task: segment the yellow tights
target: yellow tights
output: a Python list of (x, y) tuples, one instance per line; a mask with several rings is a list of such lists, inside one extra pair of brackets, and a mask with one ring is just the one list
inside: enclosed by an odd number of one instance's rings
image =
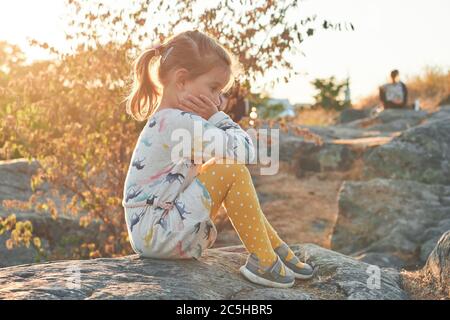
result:
[[(197, 177), (207, 189), (212, 199), (211, 216), (213, 218), (223, 202), (225, 206), (228, 216), (239, 237), (248, 251), (257, 255), (261, 265), (268, 266), (274, 263), (277, 257), (274, 248), (284, 243), (267, 220), (261, 209), (255, 188), (248, 168), (243, 164), (224, 164), (215, 163), (204, 165), (200, 173)], [(288, 259), (294, 256), (293, 250), (289, 250)]]

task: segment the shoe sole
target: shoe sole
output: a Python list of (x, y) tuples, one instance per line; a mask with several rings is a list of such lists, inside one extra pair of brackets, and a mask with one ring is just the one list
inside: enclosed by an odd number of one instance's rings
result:
[(288, 268), (294, 275), (296, 279), (300, 279), (304, 280), (311, 279), (314, 275), (316, 271), (316, 268), (313, 268), (313, 272), (309, 275), (306, 275), (297, 273), (291, 269), (287, 266), (285, 266), (287, 270)]
[(311, 279), (314, 275), (314, 273), (313, 273), (310, 275), (306, 275), (295, 273), (295, 272), (291, 270), (293, 272), (296, 279), (303, 279), (301, 280)]
[(293, 286), (295, 282), (295, 280), (290, 283), (280, 283), (268, 280), (268, 279), (263, 278), (256, 275), (250, 271), (244, 266), (241, 266), (239, 270), (244, 276), (246, 278), (250, 281), (257, 284), (273, 287), (280, 288), (289, 288)]

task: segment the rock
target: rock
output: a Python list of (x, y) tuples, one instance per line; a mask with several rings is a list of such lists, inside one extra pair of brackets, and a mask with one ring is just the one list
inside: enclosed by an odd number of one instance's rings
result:
[(318, 135), (325, 141), (331, 142), (337, 139), (353, 139), (373, 137), (385, 137), (392, 136), (392, 132), (383, 132), (375, 130), (368, 129), (356, 127), (350, 127), (345, 124), (338, 124), (338, 125), (323, 127), (312, 127), (304, 126), (312, 132)]
[(32, 190), (30, 184), (31, 176), (35, 174), (39, 167), (39, 163), (35, 160), (29, 161), (25, 159), (13, 159), (15, 160), (0, 161), (0, 209), (3, 200), (8, 199), (13, 199), (25, 201), (32, 195)]
[[(14, 212), (16, 216), (17, 221), (24, 221), (28, 220), (32, 223), (33, 229), (33, 235), (40, 238), (45, 253), (70, 252), (72, 248), (81, 245), (81, 243), (93, 240), (99, 225), (95, 222), (91, 224), (86, 228), (79, 226), (79, 216), (61, 215), (54, 220), (49, 212), (38, 212), (31, 210), (22, 210), (16, 209), (8, 210), (2, 206), (2, 200), (17, 200), (24, 201), (28, 200), (33, 193), (30, 183), (32, 177), (37, 171), (40, 166), (36, 160), (29, 161), (26, 159), (14, 159), (16, 160), (0, 161), (0, 175), (2, 178), (0, 182), (0, 217), (5, 218)], [(9, 234), (5, 234), (0, 237), (0, 267), (3, 267), (46, 260), (45, 256), (39, 255), (37, 251), (31, 246), (27, 248), (23, 246), (8, 250), (5, 245), (5, 241), (9, 238)], [(57, 208), (61, 208), (61, 203), (60, 199), (51, 193), (48, 184), (44, 183), (35, 190), (44, 192), (40, 198), (44, 198), (48, 197), (53, 199)], [(65, 195), (70, 195), (66, 191)]]
[(329, 143), (326, 143), (319, 147), (316, 147), (309, 152), (300, 152), (297, 159), (298, 163), (298, 176), (302, 176), (303, 171), (321, 172), (328, 171), (345, 171), (350, 169), (358, 154), (348, 146)]
[(90, 260), (74, 260), (17, 266), (0, 269), (0, 299), (191, 299), (276, 299), (280, 300), (337, 299), (408, 299), (408, 295), (402, 288), (402, 281), (398, 272), (392, 269), (379, 268), (312, 244), (291, 246), (298, 256), (317, 267), (316, 276), (308, 281), (298, 280), (293, 288), (285, 289), (268, 288), (250, 283), (240, 274), (239, 267), (244, 264), (248, 254), (243, 246), (237, 246), (206, 250), (199, 260), (167, 260), (143, 259), (135, 255), (118, 258), (105, 258)]
[(424, 268), (424, 271), (431, 276), (441, 289), (450, 297), (450, 230), (445, 233), (442, 236), (439, 240), (436, 246), (431, 253)]
[[(77, 218), (68, 216), (60, 216), (56, 219), (53, 219), (50, 214), (46, 213), (30, 212), (17, 212), (16, 217), (17, 221), (31, 221), (33, 228), (33, 236), (40, 237), (44, 251), (44, 255), (39, 255), (35, 249), (31, 246), (27, 248), (23, 246), (15, 247), (10, 250), (6, 248), (5, 243), (9, 236), (0, 236), (0, 255), (3, 259), (0, 259), (0, 268), (8, 266), (47, 260), (46, 255), (53, 254), (63, 255), (70, 252), (75, 248), (79, 247), (82, 243), (94, 241), (95, 236), (98, 231), (98, 224), (94, 222), (87, 227), (81, 227)], [(0, 216), (5, 217), (9, 214), (4, 212), (0, 212)]]
[(437, 111), (431, 114), (430, 115), (427, 120), (427, 121), (440, 120), (446, 118), (450, 118), (450, 104), (448, 105), (443, 105), (439, 107)]
[(372, 150), (368, 151), (364, 157), (364, 161), (363, 178), (368, 179), (379, 177), (395, 179), (404, 179), (413, 180), (425, 183), (450, 185), (450, 118), (444, 118), (444, 119), (426, 122), (425, 124), (412, 128), (404, 132), (390, 142)]
[(406, 109), (387, 109), (371, 117), (361, 119), (343, 124), (347, 127), (354, 128), (363, 128), (367, 130), (387, 132), (403, 131), (418, 125), (425, 121), (429, 114), (425, 111), (417, 111)]
[(344, 109), (340, 114), (339, 119), (339, 123), (345, 123), (352, 122), (352, 121), (364, 118), (370, 117), (373, 110), (371, 109)]
[(425, 121), (428, 115), (426, 111), (402, 110), (396, 109), (388, 109), (381, 112), (377, 115), (377, 120), (380, 122), (370, 127), (371, 130), (388, 131), (403, 131), (416, 126), (420, 124)]
[(321, 145), (317, 145), (311, 142), (307, 142), (300, 138), (291, 136), (283, 139), (280, 143), (280, 160), (285, 161), (292, 164), (296, 169), (298, 176), (303, 176), (304, 172), (344, 171), (350, 169), (354, 161), (358, 156), (358, 151), (344, 144), (325, 143)]
[(306, 173), (310, 172), (314, 173), (323, 172), (341, 172), (349, 170), (353, 168), (356, 161), (360, 159), (370, 150), (391, 141), (392, 137), (371, 137), (352, 139), (338, 139), (326, 141), (321, 145), (306, 141), (303, 138), (294, 136), (283, 136), (280, 138), (279, 153), (279, 159), (291, 165), (296, 172), (298, 177), (302, 177)]
[(450, 186), (425, 184), (414, 181), (377, 178), (369, 181), (346, 181), (342, 184), (338, 198), (338, 217), (333, 232), (331, 242), (331, 248), (343, 253), (356, 256), (365, 261), (382, 266), (390, 266), (400, 268), (413, 268), (422, 267), (435, 244), (444, 231), (450, 230)]
[[(322, 291), (341, 293), (347, 299), (408, 299), (407, 293), (403, 291), (399, 274), (396, 270), (389, 268), (378, 268), (377, 266), (362, 262), (330, 250), (324, 249), (316, 245), (308, 244), (307, 245), (294, 247), (299, 249), (294, 250), (302, 260), (309, 263), (317, 268), (316, 279), (310, 286)], [(373, 276), (379, 272), (379, 282), (372, 282)]]
[(358, 260), (363, 261), (370, 264), (377, 265), (381, 267), (389, 268), (396, 267), (400, 267), (404, 265), (404, 261), (398, 257), (391, 255), (387, 253), (369, 252), (353, 257)]
[[(24, 246), (15, 247), (9, 250), (6, 246), (6, 240), (10, 238), (10, 232), (0, 235), (0, 268), (10, 266), (30, 263), (41, 262), (46, 261), (45, 256), (42, 256), (40, 252), (31, 245), (28, 248)], [(44, 239), (41, 241), (41, 245), (44, 250), (48, 250), (49, 248), (48, 241)]]
[[(302, 126), (323, 139), (324, 143), (319, 146), (289, 132), (280, 132), (279, 149), (280, 160), (290, 163), (297, 168), (300, 177), (306, 172), (347, 171), (353, 166), (355, 160), (360, 159), (364, 153), (365, 163), (365, 179), (376, 177), (383, 177), (408, 179), (410, 171), (416, 175), (423, 175), (418, 181), (430, 180), (430, 183), (441, 183), (434, 181), (436, 175), (440, 176), (442, 166), (449, 170), (448, 153), (449, 147), (444, 145), (449, 141), (448, 132), (450, 127), (445, 119), (450, 120), (450, 108), (444, 107), (437, 112), (430, 114), (424, 111), (389, 109), (376, 114), (369, 110), (348, 110), (343, 112), (350, 113), (367, 114), (367, 117), (352, 121), (324, 127), (316, 126)], [(418, 157), (422, 157), (421, 162), (416, 161)], [(405, 164), (412, 168), (404, 168)], [(424, 166), (426, 170), (418, 170)]]

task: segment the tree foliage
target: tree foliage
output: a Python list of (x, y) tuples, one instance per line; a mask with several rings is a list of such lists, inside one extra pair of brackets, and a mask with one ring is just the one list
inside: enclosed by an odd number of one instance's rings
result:
[(315, 79), (312, 84), (318, 92), (314, 97), (315, 101), (315, 105), (322, 107), (325, 109), (332, 109), (341, 110), (345, 108), (350, 107), (350, 102), (345, 100), (342, 96), (347, 85), (347, 81), (337, 81), (335, 77), (331, 76), (330, 78), (324, 79)]

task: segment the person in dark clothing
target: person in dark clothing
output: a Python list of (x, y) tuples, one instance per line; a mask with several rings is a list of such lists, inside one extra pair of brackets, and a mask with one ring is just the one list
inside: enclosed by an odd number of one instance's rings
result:
[(246, 88), (242, 86), (236, 85), (226, 94), (222, 97), (226, 100), (224, 111), (231, 117), (233, 121), (238, 122), (244, 117), (248, 115), (249, 111), (248, 100), (245, 98), (248, 92)]
[(391, 71), (391, 76), (392, 82), (385, 84), (379, 88), (379, 97), (385, 109), (396, 108), (407, 108), (408, 91), (406, 86), (403, 82), (399, 80), (399, 72), (400, 71), (396, 70)]

